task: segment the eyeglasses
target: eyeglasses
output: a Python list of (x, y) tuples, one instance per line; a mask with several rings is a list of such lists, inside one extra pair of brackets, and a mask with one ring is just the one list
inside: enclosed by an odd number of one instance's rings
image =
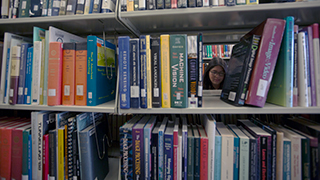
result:
[(209, 72), (217, 76), (218, 74), (221, 78), (222, 77), (226, 74), (223, 72), (218, 72), (214, 70), (210, 71)]

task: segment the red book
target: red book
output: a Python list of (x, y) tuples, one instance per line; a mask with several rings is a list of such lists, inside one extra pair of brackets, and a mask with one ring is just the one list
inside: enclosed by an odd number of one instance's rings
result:
[(47, 102), (48, 106), (62, 105), (61, 104), (61, 95), (62, 75), (62, 59), (63, 61), (62, 54), (62, 43), (60, 42), (50, 42), (49, 45), (49, 49), (48, 70), (48, 81), (47, 90), (48, 88), (47, 95)]
[(269, 18), (263, 22), (248, 33), (242, 38), (244, 38), (247, 36), (251, 36), (252, 34), (261, 35), (260, 46), (256, 53), (256, 57), (248, 89), (248, 93), (247, 98), (245, 102), (246, 104), (261, 107), (265, 105), (266, 100), (273, 74), (282, 40), (284, 30), (286, 21), (282, 19)]
[(25, 125), (12, 129), (12, 149), (11, 162), (12, 160), (11, 168), (12, 166), (11, 175), (12, 179), (19, 180), (23, 179), (22, 178), (22, 156), (24, 150), (28, 150), (27, 149), (23, 149), (23, 131), (31, 127), (31, 125), (32, 124), (28, 123)]
[(178, 135), (179, 131), (179, 119), (176, 119), (175, 122), (173, 133), (173, 178), (174, 180), (178, 180), (178, 146), (179, 142), (178, 137), (179, 139)]
[(49, 178), (49, 134), (45, 134), (43, 137), (43, 162), (42, 160), (43, 164), (43, 180), (48, 180)]
[(81, 42), (77, 43), (76, 44), (76, 65), (75, 67), (76, 71), (75, 86), (76, 90), (75, 99), (75, 105), (77, 105), (86, 106), (87, 104), (87, 42)]
[(73, 42), (66, 42), (68, 43), (63, 43), (63, 63), (62, 72), (62, 92), (63, 90), (62, 97), (62, 105), (74, 105), (75, 103), (75, 60), (76, 62), (75, 56), (76, 58), (75, 49), (75, 43)]
[(171, 9), (176, 9), (177, 7), (177, 0), (171, 0)]
[(201, 125), (198, 125), (199, 132), (200, 138), (200, 180), (207, 180), (208, 178), (208, 138), (206, 133), (204, 129)]

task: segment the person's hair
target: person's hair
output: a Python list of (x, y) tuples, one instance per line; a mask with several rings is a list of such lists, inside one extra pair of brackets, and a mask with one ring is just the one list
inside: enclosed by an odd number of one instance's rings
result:
[[(215, 58), (211, 59), (205, 70), (203, 77), (203, 88), (206, 89), (214, 89), (214, 86), (213, 88), (212, 83), (209, 77), (210, 70), (214, 67), (217, 66), (221, 66), (226, 74), (227, 72), (227, 66), (226, 62), (222, 59), (218, 57), (213, 57)], [(224, 81), (224, 78), (223, 80), (220, 84), (219, 90), (220, 89), (221, 89), (223, 85)], [(225, 76), (224, 77), (225, 79)]]

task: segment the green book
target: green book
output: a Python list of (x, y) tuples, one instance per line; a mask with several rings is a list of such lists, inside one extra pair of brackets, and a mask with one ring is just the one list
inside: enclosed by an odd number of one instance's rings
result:
[(188, 143), (187, 143), (188, 145), (187, 158), (188, 156), (187, 160), (188, 158), (187, 167), (188, 171), (187, 172), (187, 179), (189, 180), (193, 180), (194, 176), (194, 152), (195, 154), (194, 149), (194, 139), (193, 130), (191, 126), (189, 124), (188, 126), (188, 134), (187, 139)]
[(188, 70), (187, 63), (187, 35), (183, 34), (179, 34), (181, 35), (170, 35), (170, 66), (171, 80), (170, 84), (171, 90), (171, 107), (174, 108), (186, 108), (188, 103), (187, 104), (188, 92), (188, 86), (187, 88), (188, 81), (187, 68)]
[(29, 13), (30, 5), (31, 0), (21, 0), (20, 4), (19, 5), (19, 13), (18, 17), (20, 18), (25, 17), (29, 17)]
[(28, 142), (29, 135), (31, 134), (31, 128), (30, 128), (23, 130), (23, 143), (22, 164), (22, 177), (28, 177), (28, 155), (29, 151)]

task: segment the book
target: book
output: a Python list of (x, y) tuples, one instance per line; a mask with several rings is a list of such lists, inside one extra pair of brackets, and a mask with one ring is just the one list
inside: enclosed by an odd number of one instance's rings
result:
[(47, 95), (47, 102), (48, 106), (62, 105), (61, 104), (62, 92), (61, 88), (62, 84), (62, 77), (63, 57), (63, 50), (62, 45), (64, 45), (60, 42), (50, 42), (49, 47), (49, 57), (48, 62), (49, 60), (48, 67), (48, 83), (47, 87), (48, 91)]
[(30, 5), (29, 16), (32, 17), (40, 17), (42, 14), (42, 7), (41, 0), (32, 0), (30, 1)]
[(170, 35), (160, 35), (160, 48), (161, 56), (160, 54), (161, 61), (160, 59), (161, 69), (161, 107), (164, 108), (170, 108), (171, 106), (171, 97), (170, 84), (171, 80), (170, 69)]
[(173, 141), (173, 137), (174, 123), (173, 121), (169, 121), (166, 128), (164, 135), (164, 171), (165, 169), (164, 175), (164, 179), (173, 179), (174, 175), (173, 168), (174, 170), (173, 161), (174, 161), (173, 146), (174, 142)]
[(49, 42), (63, 42), (61, 43), (68, 42), (87, 42), (87, 39), (73, 34), (60, 29), (56, 28), (52, 26), (49, 26)]
[(75, 49), (76, 44), (73, 42), (65, 42), (67, 43), (63, 43), (63, 51), (62, 70), (62, 105), (74, 105), (75, 103), (75, 77), (76, 73), (75, 68), (76, 58)]
[(150, 116), (146, 115), (148, 116), (143, 116), (140, 121), (136, 123), (136, 124), (132, 129), (132, 138), (133, 154), (133, 158), (134, 162), (133, 165), (134, 169), (133, 174), (134, 179), (143, 179), (145, 178), (145, 174), (143, 173), (145, 169), (145, 159), (144, 155), (145, 151), (144, 140), (144, 127), (148, 122), (150, 120)]
[(32, 1), (26, 0), (22, 0), (19, 4), (19, 13), (18, 17), (21, 18), (25, 17), (29, 17), (30, 3)]
[(28, 128), (24, 130), (23, 129), (22, 141), (23, 145), (22, 143), (22, 151), (23, 149), (22, 154), (22, 174), (21, 178), (24, 180), (24, 179), (28, 179), (29, 178), (28, 169), (28, 156), (29, 152), (28, 143), (29, 136), (31, 133), (31, 128), (32, 127)]
[(150, 41), (151, 45), (151, 65), (152, 69), (151, 72), (152, 82), (151, 80), (152, 88), (152, 107), (155, 108), (160, 108), (161, 106), (161, 93), (162, 95), (161, 86), (161, 64), (160, 57), (161, 59), (160, 52), (161, 54), (160, 47), (160, 38), (158, 37), (153, 38), (153, 36)]
[(43, 0), (41, 1), (42, 5), (42, 9), (41, 16), (48, 16), (48, 10), (49, 4), (49, 0)]
[(191, 126), (189, 124), (187, 130), (188, 128), (187, 145), (188, 149), (187, 150), (187, 179), (189, 180), (193, 179), (194, 175), (194, 156), (195, 150), (194, 139), (193, 130)]
[(104, 13), (115, 12), (116, 2), (115, 0), (102, 0), (101, 13)]
[(153, 129), (151, 137), (151, 169), (150, 174), (151, 172), (151, 177), (155, 179), (158, 177), (159, 177), (158, 168), (158, 154), (159, 156), (158, 149), (158, 137), (159, 129), (161, 124), (162, 123), (158, 121)]
[(131, 107), (130, 100), (130, 70), (129, 66), (131, 61), (130, 58), (130, 49), (129, 42), (130, 38), (127, 36), (121, 36), (118, 38), (119, 58), (119, 86), (120, 108), (123, 109), (128, 109)]
[(76, 8), (76, 12), (77, 16), (79, 14), (84, 14), (85, 2), (85, 0), (78, 0), (77, 3)]
[(64, 15), (66, 15), (66, 11), (68, 0), (60, 0), (59, 15), (59, 16)]
[(158, 135), (158, 168), (158, 178), (159, 180), (163, 180), (166, 179), (165, 173), (166, 173), (164, 157), (164, 134), (166, 130), (168, 121), (168, 119), (169, 118), (165, 117), (162, 122), (159, 128)]
[(76, 46), (75, 73), (76, 74), (75, 77), (75, 105), (78, 105), (85, 106), (87, 102), (87, 74), (86, 76), (87, 70), (87, 43), (85, 42), (79, 42), (75, 44), (77, 45)]
[(92, 13), (93, 5), (93, 0), (86, 0), (85, 3), (84, 9), (84, 13), (82, 14), (91, 14)]
[(293, 107), (299, 106), (298, 105), (298, 46), (297, 48), (298, 42), (298, 25), (294, 25), (294, 61), (293, 78)]
[(93, 4), (92, 13), (100, 13), (101, 9), (101, 5), (102, 1), (98, 0), (100, 1), (93, 1)]
[(75, 0), (68, 0), (66, 8), (66, 15), (72, 15), (76, 14), (77, 2), (79, 1)]
[(129, 40), (130, 46), (129, 45), (130, 51), (130, 76), (130, 104), (131, 108), (140, 108), (140, 63), (140, 46), (139, 39), (137, 38), (133, 39), (131, 39)]
[(145, 179), (151, 180), (150, 179), (152, 178), (151, 173), (151, 157), (152, 153), (151, 151), (152, 133), (153, 129), (156, 124), (157, 117), (155, 116), (151, 116), (150, 119), (145, 125), (143, 129), (144, 138), (144, 147), (143, 147), (145, 151), (144, 152), (143, 156), (145, 156), (144, 159), (144, 169), (141, 171), (143, 172), (144, 170), (144, 175)]
[(298, 35), (298, 105), (304, 107), (308, 107), (309, 105), (309, 100), (308, 95), (309, 97), (308, 90), (308, 80), (306, 54), (306, 41), (305, 33), (303, 32), (299, 32)]
[(204, 128), (200, 125), (198, 125), (198, 127), (200, 138), (200, 144), (201, 142), (200, 149), (200, 162), (201, 160), (200, 169), (200, 179), (208, 179), (208, 153), (209, 155), (208, 148), (209, 143), (208, 141), (208, 137), (206, 132)]
[[(313, 50), (314, 56), (313, 54), (314, 60), (314, 71), (316, 80), (317, 81), (315, 82), (319, 82), (320, 72), (319, 65), (320, 59), (319, 50), (320, 52), (319, 43), (319, 32), (318, 27), (319, 27), (318, 23), (314, 23), (313, 25), (312, 23), (313, 38), (312, 43), (313, 41)], [(317, 83), (316, 84), (316, 94), (317, 100), (316, 98), (317, 104), (317, 106), (320, 106), (320, 85)]]
[(173, 120), (174, 124), (173, 131), (173, 162), (173, 167), (172, 165), (173, 170), (173, 174), (172, 178), (175, 180), (176, 179), (178, 179), (178, 175), (180, 171), (178, 169), (179, 164), (178, 162), (179, 156), (178, 158), (179, 148), (179, 130), (180, 118), (176, 118), (174, 119)]
[(203, 73), (202, 75), (203, 69), (203, 34), (201, 33), (200, 32), (197, 36), (197, 51), (198, 57), (197, 57), (199, 65), (198, 68), (199, 68), (198, 73), (199, 73), (198, 78), (199, 78), (198, 83), (198, 89), (197, 93), (198, 101), (198, 107), (202, 107), (202, 99), (203, 81)]
[(87, 71), (91, 73), (87, 73), (87, 106), (95, 106), (115, 99), (115, 81), (116, 77), (115, 70), (115, 63), (116, 65), (115, 54), (116, 49), (115, 45), (107, 41), (102, 40), (96, 36), (87, 36), (87, 48), (88, 46), (87, 53)]
[(21, 55), (21, 46), (13, 46), (11, 49), (11, 66), (10, 81), (9, 100), (9, 104), (13, 105), (17, 103), (18, 88), (19, 80), (20, 67)]
[[(188, 169), (187, 170), (188, 164), (188, 127), (187, 120), (185, 116), (183, 116), (181, 117), (182, 123), (181, 127), (182, 145), (181, 149), (182, 156), (181, 154), (182, 164), (181, 162), (182, 166), (181, 170), (182, 174), (182, 179), (187, 179), (187, 175)], [(179, 137), (180, 139), (180, 135), (179, 133)]]
[(220, 141), (222, 141), (220, 133), (216, 128), (215, 133), (215, 141), (214, 158), (214, 179), (221, 179), (221, 148), (222, 142)]
[(229, 61), (228, 72), (225, 77), (220, 98), (224, 101), (231, 104), (238, 106), (244, 105), (249, 84), (257, 51), (258, 51), (260, 42), (261, 36), (253, 34), (253, 35), (246, 38), (242, 38), (239, 43), (235, 44), (233, 47), (231, 57)]
[(98, 121), (79, 132), (79, 147), (81, 159), (81, 179), (105, 179), (109, 172), (109, 164), (108, 151), (107, 143), (105, 143), (105, 137), (107, 133), (107, 121), (104, 119), (94, 119)]
[(57, 129), (54, 129), (49, 131), (49, 156), (50, 154), (49, 161), (49, 179), (52, 179), (57, 177), (57, 159), (57, 154), (56, 150), (57, 143), (56, 139), (57, 133)]
[(140, 50), (140, 92), (140, 107), (143, 108), (147, 108), (147, 66), (147, 59), (146, 40), (146, 35), (141, 35), (139, 38), (140, 46), (139, 44)]
[[(256, 54), (256, 57), (251, 77), (248, 89), (248, 93), (247, 98), (245, 102), (246, 104), (261, 107), (263, 107), (266, 101), (267, 96), (270, 85), (273, 75), (274, 69), (278, 55), (283, 35), (285, 24), (285, 20), (269, 18), (263, 22), (248, 33), (244, 36), (249, 36), (254, 33), (254, 34), (261, 35), (260, 46)], [(269, 70), (264, 72), (264, 69)]]
[(19, 69), (19, 78), (18, 91), (17, 104), (25, 104), (24, 99), (25, 79), (26, 81), (26, 69), (28, 52), (28, 48), (32, 46), (32, 44), (28, 43), (24, 43), (22, 44), (21, 45), (21, 57)]
[(32, 70), (33, 50), (33, 46), (28, 48), (28, 52), (26, 68), (26, 80), (25, 80), (24, 99), (25, 104), (31, 104), (31, 99), (32, 79)]
[(44, 180), (48, 180), (49, 174), (49, 134), (45, 134), (43, 137), (43, 160), (42, 164), (43, 168), (43, 174), (42, 179)]
[(194, 140), (194, 162), (193, 166), (194, 172), (194, 179), (200, 180), (200, 174), (201, 154), (200, 149), (201, 145), (200, 136), (197, 126), (198, 125), (192, 125)]
[(274, 75), (271, 82), (267, 98), (267, 102), (287, 107), (293, 107), (293, 81), (294, 59), (294, 16), (288, 16), (284, 19), (286, 20), (286, 24), (284, 32), (283, 38), (278, 57), (274, 72)]
[(171, 98), (171, 107), (178, 108), (186, 108), (188, 103), (188, 97), (187, 93), (188, 89), (188, 81), (187, 72), (188, 68), (187, 55), (187, 35), (183, 34), (179, 35), (170, 35), (170, 40), (169, 45), (170, 43), (170, 70), (171, 80), (170, 84)]
[(198, 84), (198, 77), (199, 73), (198, 72), (199, 70), (198, 65), (199, 65), (197, 57), (197, 36), (188, 36), (188, 107), (198, 107), (198, 100), (197, 96)]
[(151, 39), (150, 35), (146, 35), (146, 78), (147, 84), (146, 88), (147, 94), (146, 99), (147, 97), (147, 108), (150, 109), (152, 108), (152, 93), (153, 95), (152, 86), (152, 77), (151, 70), (152, 72), (151, 59)]
[(215, 146), (216, 142), (215, 144), (216, 137), (215, 139), (216, 131), (216, 121), (214, 117), (213, 118), (210, 114), (206, 114), (202, 116), (203, 120), (203, 123), (202, 123), (205, 129), (206, 134), (207, 132), (208, 142), (208, 172), (207, 172), (209, 180), (210, 179), (214, 179), (215, 171)]

